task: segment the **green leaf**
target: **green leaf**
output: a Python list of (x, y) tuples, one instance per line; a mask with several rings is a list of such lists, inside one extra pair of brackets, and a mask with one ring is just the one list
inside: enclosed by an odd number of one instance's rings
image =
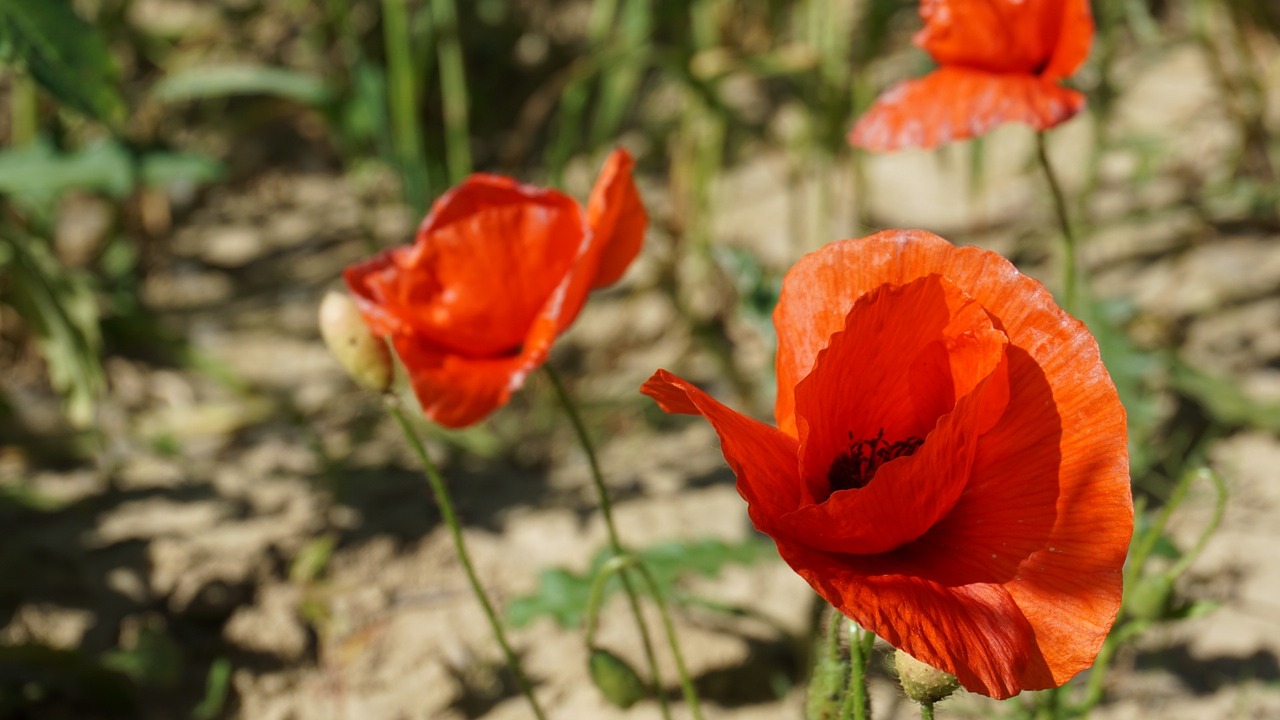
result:
[(534, 593), (514, 599), (508, 606), (507, 614), (508, 620), (513, 627), (523, 627), (541, 615), (549, 616), (561, 626), (567, 628), (576, 627), (581, 624), (586, 609), (592, 582), (592, 574), (580, 575), (564, 569), (557, 568), (545, 570), (540, 573), (538, 586)]
[(202, 186), (221, 180), (225, 173), (225, 167), (218, 161), (204, 154), (196, 153), (159, 151), (148, 153), (140, 159), (140, 173), (142, 182), (148, 186), (161, 189), (184, 185), (189, 186)]
[(112, 650), (104, 654), (102, 660), (104, 667), (123, 673), (140, 684), (161, 687), (171, 687), (178, 684), (182, 677), (183, 654), (180, 645), (162, 629), (151, 626), (144, 626), (139, 631), (133, 648)]
[(97, 305), (87, 274), (61, 266), (46, 243), (26, 237), (0, 237), (0, 245), (7, 245), (13, 253), (6, 298), (37, 336), (49, 370), (51, 385), (63, 395), (67, 417), (78, 427), (87, 427), (92, 420), (96, 400), (105, 383), (99, 356), (101, 345)]
[(1226, 425), (1252, 427), (1275, 432), (1280, 430), (1280, 404), (1259, 402), (1251, 398), (1235, 382), (1200, 370), (1176, 358), (1172, 363), (1171, 383), (1176, 390), (1200, 403), (1215, 419)]
[(191, 714), (192, 720), (213, 720), (221, 715), (229, 694), (232, 666), (229, 660), (224, 657), (220, 657), (212, 663), (207, 678), (205, 696)]
[(169, 75), (157, 83), (152, 90), (152, 96), (160, 102), (175, 102), (254, 94), (270, 95), (293, 100), (312, 106), (322, 106), (329, 102), (332, 93), (324, 80), (309, 74), (284, 68), (250, 65), (225, 65), (214, 67), (195, 67)]
[[(732, 544), (717, 540), (704, 540), (688, 542), (668, 542), (648, 548), (639, 554), (639, 561), (649, 570), (660, 590), (665, 596), (676, 597), (671, 591), (682, 577), (693, 572), (709, 577), (717, 576), (724, 567), (732, 564), (749, 565), (774, 555), (772, 544), (753, 537), (740, 543)], [(540, 574), (538, 586), (533, 593), (515, 599), (508, 607), (507, 618), (515, 628), (525, 625), (540, 616), (549, 616), (564, 628), (579, 626), (585, 614), (593, 580), (597, 572), (612, 555), (611, 550), (603, 549), (596, 554), (588, 571), (580, 574), (562, 568), (546, 569)], [(603, 598), (622, 586), (614, 576), (604, 585)]]
[(0, 5), (0, 44), (9, 56), (15, 56), (22, 61), (33, 78), (47, 91), (65, 105), (110, 125), (116, 125), (123, 119), (125, 106), (118, 89), (116, 70), (105, 40), (99, 30), (76, 15), (67, 0), (4, 0)]
[(70, 189), (96, 190), (115, 198), (124, 198), (134, 187), (133, 165), (128, 154), (121, 145), (113, 142), (102, 142), (75, 152), (61, 154), (45, 139), (28, 146), (0, 152), (0, 194), (9, 194), (38, 206), (54, 201), (64, 192)]

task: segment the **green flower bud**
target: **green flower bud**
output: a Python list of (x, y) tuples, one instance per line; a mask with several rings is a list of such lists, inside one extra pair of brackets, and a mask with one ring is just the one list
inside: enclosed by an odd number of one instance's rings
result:
[(633, 668), (622, 659), (606, 650), (593, 647), (589, 657), (589, 670), (592, 681), (610, 703), (622, 709), (627, 709), (645, 696), (647, 689), (644, 682)]
[(344, 293), (329, 291), (322, 301), (319, 310), (319, 325), (322, 337), (330, 351), (356, 383), (366, 388), (380, 392), (386, 392), (391, 384), (393, 373), (390, 351), (383, 339), (375, 336), (365, 323), (353, 300)]
[(955, 676), (933, 667), (914, 658), (901, 650), (896, 650), (894, 657), (894, 665), (901, 685), (908, 698), (918, 703), (931, 705), (951, 695), (960, 686)]

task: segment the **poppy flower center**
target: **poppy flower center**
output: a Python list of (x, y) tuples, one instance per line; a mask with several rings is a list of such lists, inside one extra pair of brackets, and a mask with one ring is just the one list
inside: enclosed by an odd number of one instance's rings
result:
[(855, 439), (851, 430), (849, 434), (849, 447), (832, 461), (827, 474), (830, 493), (840, 490), (864, 488), (872, 479), (880, 466), (896, 458), (912, 455), (924, 442), (923, 438), (911, 436), (897, 442), (887, 442), (884, 437), (884, 428), (880, 428), (876, 436), (869, 439)]

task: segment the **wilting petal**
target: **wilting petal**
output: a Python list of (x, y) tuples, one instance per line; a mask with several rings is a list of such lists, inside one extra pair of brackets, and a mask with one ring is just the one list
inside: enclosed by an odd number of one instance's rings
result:
[(976, 137), (1002, 124), (1013, 122), (1024, 123), (1037, 130), (1045, 130), (1072, 118), (1084, 105), (1084, 95), (1032, 75), (1001, 74), (956, 67), (943, 67), (922, 78), (903, 82), (886, 91), (858, 121), (848, 136), (853, 145), (872, 150), (887, 151), (913, 147), (931, 148), (944, 143)]
[(737, 490), (748, 503), (749, 514), (758, 529), (767, 532), (773, 525), (773, 519), (796, 508), (803, 501), (812, 502), (811, 498), (803, 498), (803, 485), (798, 478), (797, 441), (767, 425), (729, 409), (687, 381), (664, 370), (658, 370), (641, 388), (641, 392), (655, 399), (664, 410), (675, 413), (702, 415), (710, 422), (720, 438), (722, 452), (737, 478)]
[(607, 286), (617, 281), (638, 253), (643, 241), (647, 218), (632, 176), (634, 161), (624, 149), (618, 149), (611, 153), (597, 179), (587, 205), (587, 223), (602, 243), (602, 251), (593, 287)]

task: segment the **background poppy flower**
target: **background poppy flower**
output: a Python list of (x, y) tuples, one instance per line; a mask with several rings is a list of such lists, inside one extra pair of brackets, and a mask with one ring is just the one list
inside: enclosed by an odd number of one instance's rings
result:
[(926, 26), (915, 35), (914, 42), (931, 55), (940, 67), (925, 77), (900, 83), (883, 94), (853, 128), (848, 139), (854, 145), (875, 150), (894, 150), (907, 147), (929, 148), (950, 141), (976, 137), (1001, 124), (1017, 121), (1042, 131), (1073, 117), (1086, 103), (1083, 94), (1057, 84), (1077, 70), (1089, 54), (1094, 28), (1088, 0), (922, 0), (919, 10)]
[(575, 319), (591, 289), (616, 282), (639, 251), (648, 220), (631, 177), (632, 157), (619, 148), (606, 161), (585, 209), (560, 192), (523, 185), (502, 176), (475, 174), (441, 197), (421, 224), (412, 245), (392, 249), (346, 269), (343, 275), (369, 326), (379, 335), (389, 336), (405, 368), (425, 414), (440, 424), (455, 428), (475, 423), (506, 402), (530, 371), (544, 362), (554, 339)]
[(976, 248), (957, 248), (927, 231), (894, 231), (834, 243), (801, 259), (787, 274), (773, 320), (778, 334), (776, 428), (737, 413), (675, 375), (660, 369), (641, 389), (669, 412), (699, 414), (712, 422), (755, 527), (773, 537), (783, 558), (831, 604), (896, 647), (955, 676), (970, 690), (1002, 699), (1024, 690), (1059, 686), (1091, 664), (1119, 610), (1123, 564), (1133, 525), (1124, 410), (1086, 327), (1059, 309), (1043, 286), (994, 253)]

